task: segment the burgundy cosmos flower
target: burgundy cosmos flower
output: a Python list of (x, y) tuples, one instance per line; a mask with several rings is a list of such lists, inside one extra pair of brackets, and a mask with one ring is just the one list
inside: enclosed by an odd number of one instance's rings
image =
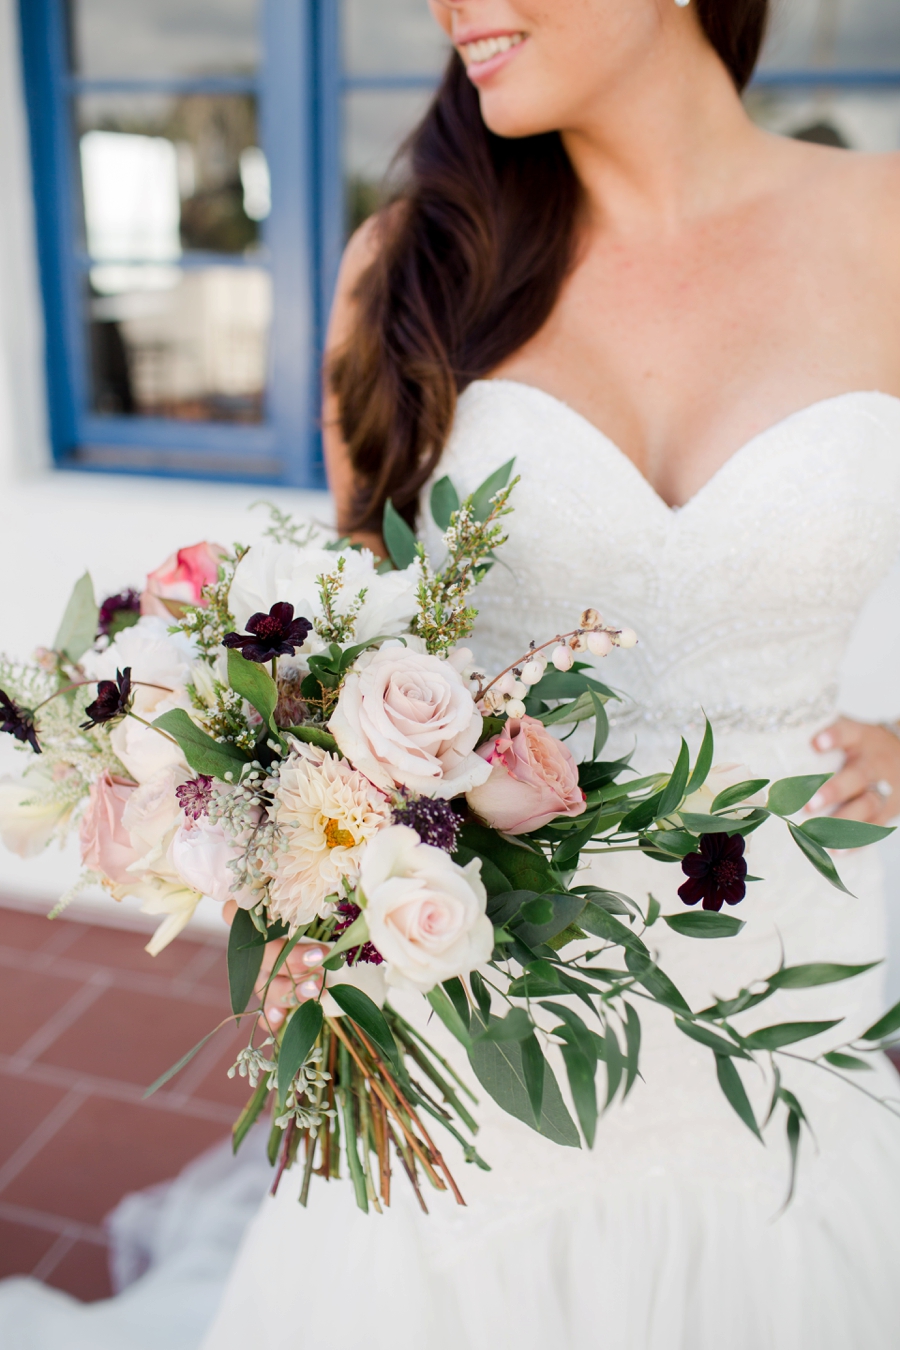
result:
[(302, 646), (312, 628), (311, 622), (305, 618), (294, 619), (294, 609), (292, 604), (278, 601), (270, 610), (268, 614), (256, 613), (247, 622), (248, 634), (229, 633), (223, 639), (223, 645), (228, 648), (240, 650), (245, 659), (258, 663), (266, 663), (282, 655), (293, 655), (296, 648)]
[(98, 634), (113, 637), (118, 631), (137, 622), (141, 611), (141, 598), (139, 593), (131, 587), (122, 592), (108, 597), (101, 605), (98, 616)]
[(117, 670), (115, 680), (102, 680), (98, 682), (97, 697), (85, 710), (88, 720), (81, 725), (81, 729), (88, 730), (95, 726), (113, 721), (126, 715), (130, 709), (131, 691), (131, 668), (127, 667), (124, 672)]
[(0, 689), (0, 731), (13, 735), (19, 741), (30, 744), (33, 751), (38, 754), (43, 753), (37, 738), (33, 714), (29, 710), (19, 707), (4, 691)]
[(714, 834), (703, 834), (700, 839), (699, 852), (689, 854), (682, 859), (682, 868), (688, 879), (677, 891), (684, 904), (693, 905), (701, 901), (704, 910), (720, 911), (724, 902), (732, 906), (743, 900), (746, 890), (747, 865), (744, 857), (745, 845), (742, 835)]
[[(345, 953), (346, 962), (350, 965), (365, 963), (377, 965), (383, 963), (384, 958), (374, 945), (368, 941), (361, 946), (348, 949)], [(347, 929), (360, 916), (361, 908), (350, 900), (343, 900), (337, 904), (337, 912), (339, 919), (333, 930), (333, 936), (337, 937)]]

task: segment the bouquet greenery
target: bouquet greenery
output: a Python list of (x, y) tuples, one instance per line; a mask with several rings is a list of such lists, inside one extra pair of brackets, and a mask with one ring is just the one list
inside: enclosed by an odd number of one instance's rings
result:
[[(298, 1163), (304, 1204), (314, 1175), (335, 1179), (344, 1162), (362, 1209), (390, 1204), (392, 1168), (398, 1162), (425, 1208), (423, 1181), (464, 1201), (435, 1140), (436, 1126), (460, 1142), (467, 1161), (487, 1168), (472, 1143), (478, 1127), (471, 1088), (416, 1024), (391, 1007), (391, 990), (416, 991), (464, 1047), (476, 1079), (503, 1109), (562, 1146), (593, 1146), (599, 1113), (630, 1093), (640, 1070), (642, 1003), (666, 1008), (680, 1032), (709, 1049), (722, 1092), (746, 1127), (761, 1133), (738, 1066), (763, 1059), (774, 1067), (771, 1113), (782, 1109), (794, 1160), (805, 1115), (778, 1066), (835, 1021), (780, 1022), (744, 1035), (733, 1020), (777, 992), (851, 979), (869, 966), (785, 965), (731, 998), (694, 1011), (653, 954), (652, 928), (662, 923), (688, 941), (734, 938), (744, 925), (732, 911), (746, 893), (745, 838), (771, 821), (781, 822), (815, 869), (841, 888), (829, 850), (861, 847), (889, 831), (836, 818), (792, 821), (826, 776), (739, 782), (712, 794), (714, 747), (710, 724), (694, 761), (684, 740), (673, 768), (638, 777), (627, 758), (604, 759), (612, 689), (597, 677), (595, 660), (638, 639), (587, 609), (565, 633), (538, 635), (496, 675), (480, 669), (465, 642), (475, 622), (472, 591), (495, 562), (514, 485), (508, 463), (462, 503), (446, 477), (431, 491), (431, 511), (443, 534), (444, 556), (434, 562), (390, 504), (385, 513), (386, 562), (342, 539), (326, 544), (276, 511), (260, 544), (230, 551), (204, 543), (182, 550), (149, 577), (142, 595), (126, 591), (97, 606), (88, 576), (78, 583), (54, 644), (28, 665), (0, 666), (2, 728), (36, 756), (20, 783), (6, 785), (0, 804), (5, 842), (31, 853), (78, 823), (86, 880), (101, 882), (116, 899), (131, 894), (164, 919), (147, 950), (155, 954), (185, 926), (203, 895), (236, 906), (226, 958), (233, 1019), (248, 1026), (248, 1041), (230, 1072), (246, 1078), (252, 1094), (233, 1131), (236, 1148), (262, 1113), (271, 1109), (270, 1158), (278, 1173)], [(682, 909), (672, 914), (602, 886), (603, 865), (584, 861), (627, 849), (683, 870)], [(851, 1045), (810, 1058), (828, 1072), (853, 1073), (900, 1029), (900, 1004)], [(582, 725), (593, 735), (590, 753), (578, 764), (565, 738)], [(187, 1064), (209, 1036), (147, 1091), (153, 1092)]]

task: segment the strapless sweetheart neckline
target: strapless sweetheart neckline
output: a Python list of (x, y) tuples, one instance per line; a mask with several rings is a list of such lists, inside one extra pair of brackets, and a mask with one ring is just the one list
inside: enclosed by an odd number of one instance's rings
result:
[(597, 425), (562, 399), (534, 385), (521, 381), (499, 377), (494, 379), (475, 380), (469, 387), (497, 387), (521, 391), (553, 405), (595, 436), (599, 444), (630, 470), (659, 508), (673, 518), (679, 516), (704, 497), (716, 485), (750, 458), (754, 449), (798, 420), (849, 399), (874, 397), (889, 400), (900, 407), (900, 397), (875, 390), (853, 390), (825, 397), (808, 404), (774, 422), (739, 446), (709, 478), (681, 505), (670, 505), (658, 492), (617, 442)]

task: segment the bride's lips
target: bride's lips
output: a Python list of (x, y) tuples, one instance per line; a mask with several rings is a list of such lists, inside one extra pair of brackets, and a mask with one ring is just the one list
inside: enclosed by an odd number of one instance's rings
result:
[(527, 33), (514, 31), (457, 35), (455, 45), (463, 57), (469, 78), (476, 84), (484, 82), (511, 62), (523, 48), (528, 39)]

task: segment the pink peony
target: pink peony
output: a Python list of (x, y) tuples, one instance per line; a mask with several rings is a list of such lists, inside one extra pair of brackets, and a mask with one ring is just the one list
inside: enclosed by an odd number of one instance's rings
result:
[(577, 817), (585, 811), (585, 797), (579, 786), (577, 766), (569, 750), (549, 733), (540, 721), (529, 716), (509, 719), (501, 734), (479, 747), (478, 753), (491, 764), (491, 774), (485, 783), (470, 790), (466, 795), (472, 810), (492, 827), (510, 834), (523, 834), (544, 826), (558, 816)]
[(135, 784), (112, 775), (106, 770), (93, 784), (80, 829), (82, 861), (86, 868), (104, 875), (114, 886), (129, 886), (135, 879), (127, 870), (128, 866), (137, 861), (140, 855), (133, 845), (130, 834), (122, 822), (123, 813), (136, 788)]
[(220, 559), (225, 555), (225, 550), (217, 544), (202, 542), (171, 555), (161, 566), (148, 575), (145, 588), (141, 596), (141, 613), (168, 619), (178, 614), (182, 604), (197, 605), (202, 604), (202, 589), (217, 582)]

